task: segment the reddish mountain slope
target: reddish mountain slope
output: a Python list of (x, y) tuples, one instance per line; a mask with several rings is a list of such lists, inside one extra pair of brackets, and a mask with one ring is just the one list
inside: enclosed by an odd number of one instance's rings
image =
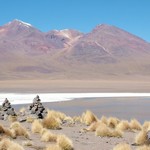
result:
[(93, 29), (90, 33), (84, 34), (80, 32), (75, 30), (71, 30), (67, 29), (58, 31), (59, 30), (54, 30), (44, 33), (27, 23), (17, 20), (15, 20), (5, 25), (0, 27), (0, 69), (1, 67), (0, 79), (19, 79), (26, 78), (31, 79), (36, 78), (67, 79), (82, 79), (86, 78), (91, 79), (95, 79), (103, 77), (110, 77), (133, 76), (149, 76), (150, 72), (149, 70), (150, 64), (150, 44), (142, 39), (127, 32), (123, 30), (113, 26), (102, 24)]

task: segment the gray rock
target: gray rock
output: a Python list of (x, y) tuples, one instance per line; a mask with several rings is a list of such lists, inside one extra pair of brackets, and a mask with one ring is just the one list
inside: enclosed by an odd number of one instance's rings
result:
[(25, 122), (27, 120), (26, 117), (22, 117), (17, 120), (20, 122)]
[(1, 113), (0, 116), (0, 120), (4, 120), (4, 117)]
[(11, 104), (9, 103), (5, 103), (5, 107), (10, 108), (11, 108)]
[(44, 119), (47, 115), (47, 113), (41, 113)]
[(44, 106), (43, 108), (38, 108), (38, 111), (42, 112), (41, 113), (45, 110)]
[(39, 108), (44, 108), (44, 107), (41, 102), (40, 104), (39, 102), (38, 107)]
[(33, 114), (31, 115), (36, 115), (37, 118), (43, 118), (43, 116), (46, 116), (47, 112), (42, 104), (40, 99), (38, 95), (33, 99), (33, 103), (29, 106), (28, 107), (27, 111), (28, 109), (28, 114), (26, 111), (26, 115), (29, 114), (27, 115)]
[(38, 116), (36, 114), (33, 114), (29, 116), (34, 119), (38, 119)]
[(41, 101), (38, 95), (33, 99), (33, 103), (40, 102)]
[(47, 114), (47, 110), (45, 108), (42, 113), (43, 113)]
[(37, 110), (37, 107), (33, 107), (31, 110), (31, 114), (35, 114)]
[(37, 110), (35, 114), (38, 116), (42, 115), (41, 114), (41, 113), (38, 109), (38, 112)]
[(31, 105), (30, 106), (29, 105), (27, 109), (30, 110), (34, 107)]
[(7, 111), (8, 109), (8, 108), (4, 106), (5, 107), (2, 107), (3, 112), (4, 111)]
[(8, 115), (6, 113), (4, 116), (4, 120), (7, 120), (8, 119)]
[(16, 116), (16, 114), (14, 110), (14, 108), (11, 108), (7, 110), (7, 114), (12, 116)]

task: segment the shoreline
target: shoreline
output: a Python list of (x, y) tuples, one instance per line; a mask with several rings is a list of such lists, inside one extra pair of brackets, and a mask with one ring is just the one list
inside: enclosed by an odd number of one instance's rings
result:
[(36, 95), (39, 95), (41, 100), (46, 103), (47, 102), (57, 102), (66, 101), (70, 101), (74, 99), (81, 99), (98, 98), (131, 98), (139, 98), (141, 97), (146, 98), (150, 97), (150, 93), (37, 93), (18, 93), (0, 93), (0, 104), (2, 104), (3, 100), (6, 98), (8, 98), (12, 105), (13, 104), (28, 104), (32, 103), (33, 99)]
[(63, 93), (67, 92), (74, 93), (80, 93), (89, 92), (87, 93), (94, 92), (98, 92), (96, 93), (103, 92), (133, 92), (137, 93), (137, 92), (141, 93), (146, 92), (150, 92), (150, 82), (149, 78), (136, 78), (130, 79), (131, 78), (125, 80), (117, 79), (104, 79), (86, 80), (71, 80), (67, 79), (61, 80), (53, 80), (47, 79), (49, 80), (44, 79), (38, 80), (0, 80), (0, 91), (4, 93), (6, 92), (11, 93), (16, 93), (14, 92), (23, 93), (39, 93), (43, 92), (50, 93), (50, 92), (55, 93)]

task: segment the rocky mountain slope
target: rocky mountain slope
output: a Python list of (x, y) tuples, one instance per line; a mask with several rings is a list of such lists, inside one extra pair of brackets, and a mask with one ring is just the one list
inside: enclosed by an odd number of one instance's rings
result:
[(114, 26), (103, 24), (99, 25), (93, 29), (90, 33), (85, 34), (75, 30), (70, 29), (60, 30), (53, 30), (45, 33), (37, 29), (31, 25), (27, 23), (18, 20), (14, 20), (0, 27), (0, 66), (1, 70), (0, 75), (0, 79), (36, 79), (41, 78), (48, 79), (89, 79), (112, 78), (116, 78), (134, 76), (150, 76), (150, 71), (149, 69), (150, 65), (150, 44), (142, 39)]

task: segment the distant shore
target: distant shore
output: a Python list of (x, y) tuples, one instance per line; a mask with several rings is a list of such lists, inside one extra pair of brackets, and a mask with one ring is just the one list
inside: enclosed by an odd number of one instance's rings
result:
[(111, 79), (106, 80), (101, 79), (93, 80), (48, 80), (0, 80), (0, 89), (1, 93), (70, 93), (68, 92), (73, 93), (73, 92), (77, 93), (79, 92), (86, 93), (95, 92), (93, 93), (99, 92), (97, 93), (104, 92), (140, 92), (138, 93), (145, 92), (150, 92), (150, 82), (149, 78), (140, 79), (135, 77), (136, 78), (123, 80)]

